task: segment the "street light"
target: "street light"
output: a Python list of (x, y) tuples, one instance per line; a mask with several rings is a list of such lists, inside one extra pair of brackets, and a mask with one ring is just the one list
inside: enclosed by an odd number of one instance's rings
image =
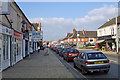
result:
[(119, 53), (119, 49), (118, 36), (118, 30), (117, 19), (118, 15), (117, 12), (118, 14), (117, 7), (117, 0), (116, 0), (115, 4), (116, 8), (116, 42), (117, 54)]

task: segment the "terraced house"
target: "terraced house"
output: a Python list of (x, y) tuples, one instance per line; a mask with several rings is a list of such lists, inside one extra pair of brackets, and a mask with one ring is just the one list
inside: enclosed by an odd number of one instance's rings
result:
[(62, 40), (60, 40), (64, 43), (72, 43), (77, 44), (78, 42), (79, 47), (81, 47), (85, 44), (91, 43), (89, 44), (94, 44), (95, 41), (96, 43), (97, 37), (97, 31), (83, 31), (85, 30), (81, 31), (76, 31), (76, 29), (73, 29), (73, 33), (67, 33), (67, 36)]
[(10, 0), (9, 4), (8, 2), (2, 3), (6, 5), (7, 5), (7, 6), (9, 10), (7, 12), (9, 13), (4, 12), (3, 11), (0, 15), (1, 20), (0, 18), (0, 47), (1, 63), (2, 67), (1, 65), (1, 71), (9, 67), (14, 65), (18, 62), (22, 60), (23, 58), (24, 57), (29, 54), (29, 41), (28, 39), (29, 35), (29, 31), (30, 31), (34, 30), (32, 29), (33, 27), (27, 18), (19, 7), (16, 2), (13, 1), (15, 0)]

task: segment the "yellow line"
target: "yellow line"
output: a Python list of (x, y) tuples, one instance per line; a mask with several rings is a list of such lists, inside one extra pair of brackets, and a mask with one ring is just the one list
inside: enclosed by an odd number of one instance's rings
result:
[(66, 64), (70, 65), (75, 71), (79, 72), (79, 74), (80, 74), (87, 80), (89, 80), (87, 78), (76, 69), (68, 63)]

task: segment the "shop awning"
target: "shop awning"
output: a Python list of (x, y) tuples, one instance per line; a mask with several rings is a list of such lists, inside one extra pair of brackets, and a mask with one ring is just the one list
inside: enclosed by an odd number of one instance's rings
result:
[(105, 41), (106, 40), (99, 40), (94, 43), (101, 43)]

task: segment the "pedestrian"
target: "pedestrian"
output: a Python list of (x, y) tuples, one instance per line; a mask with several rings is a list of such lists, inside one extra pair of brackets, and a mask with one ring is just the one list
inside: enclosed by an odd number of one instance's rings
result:
[(113, 43), (112, 47), (113, 53), (115, 50), (114, 44)]
[(40, 46), (38, 46), (38, 53), (40, 49)]

